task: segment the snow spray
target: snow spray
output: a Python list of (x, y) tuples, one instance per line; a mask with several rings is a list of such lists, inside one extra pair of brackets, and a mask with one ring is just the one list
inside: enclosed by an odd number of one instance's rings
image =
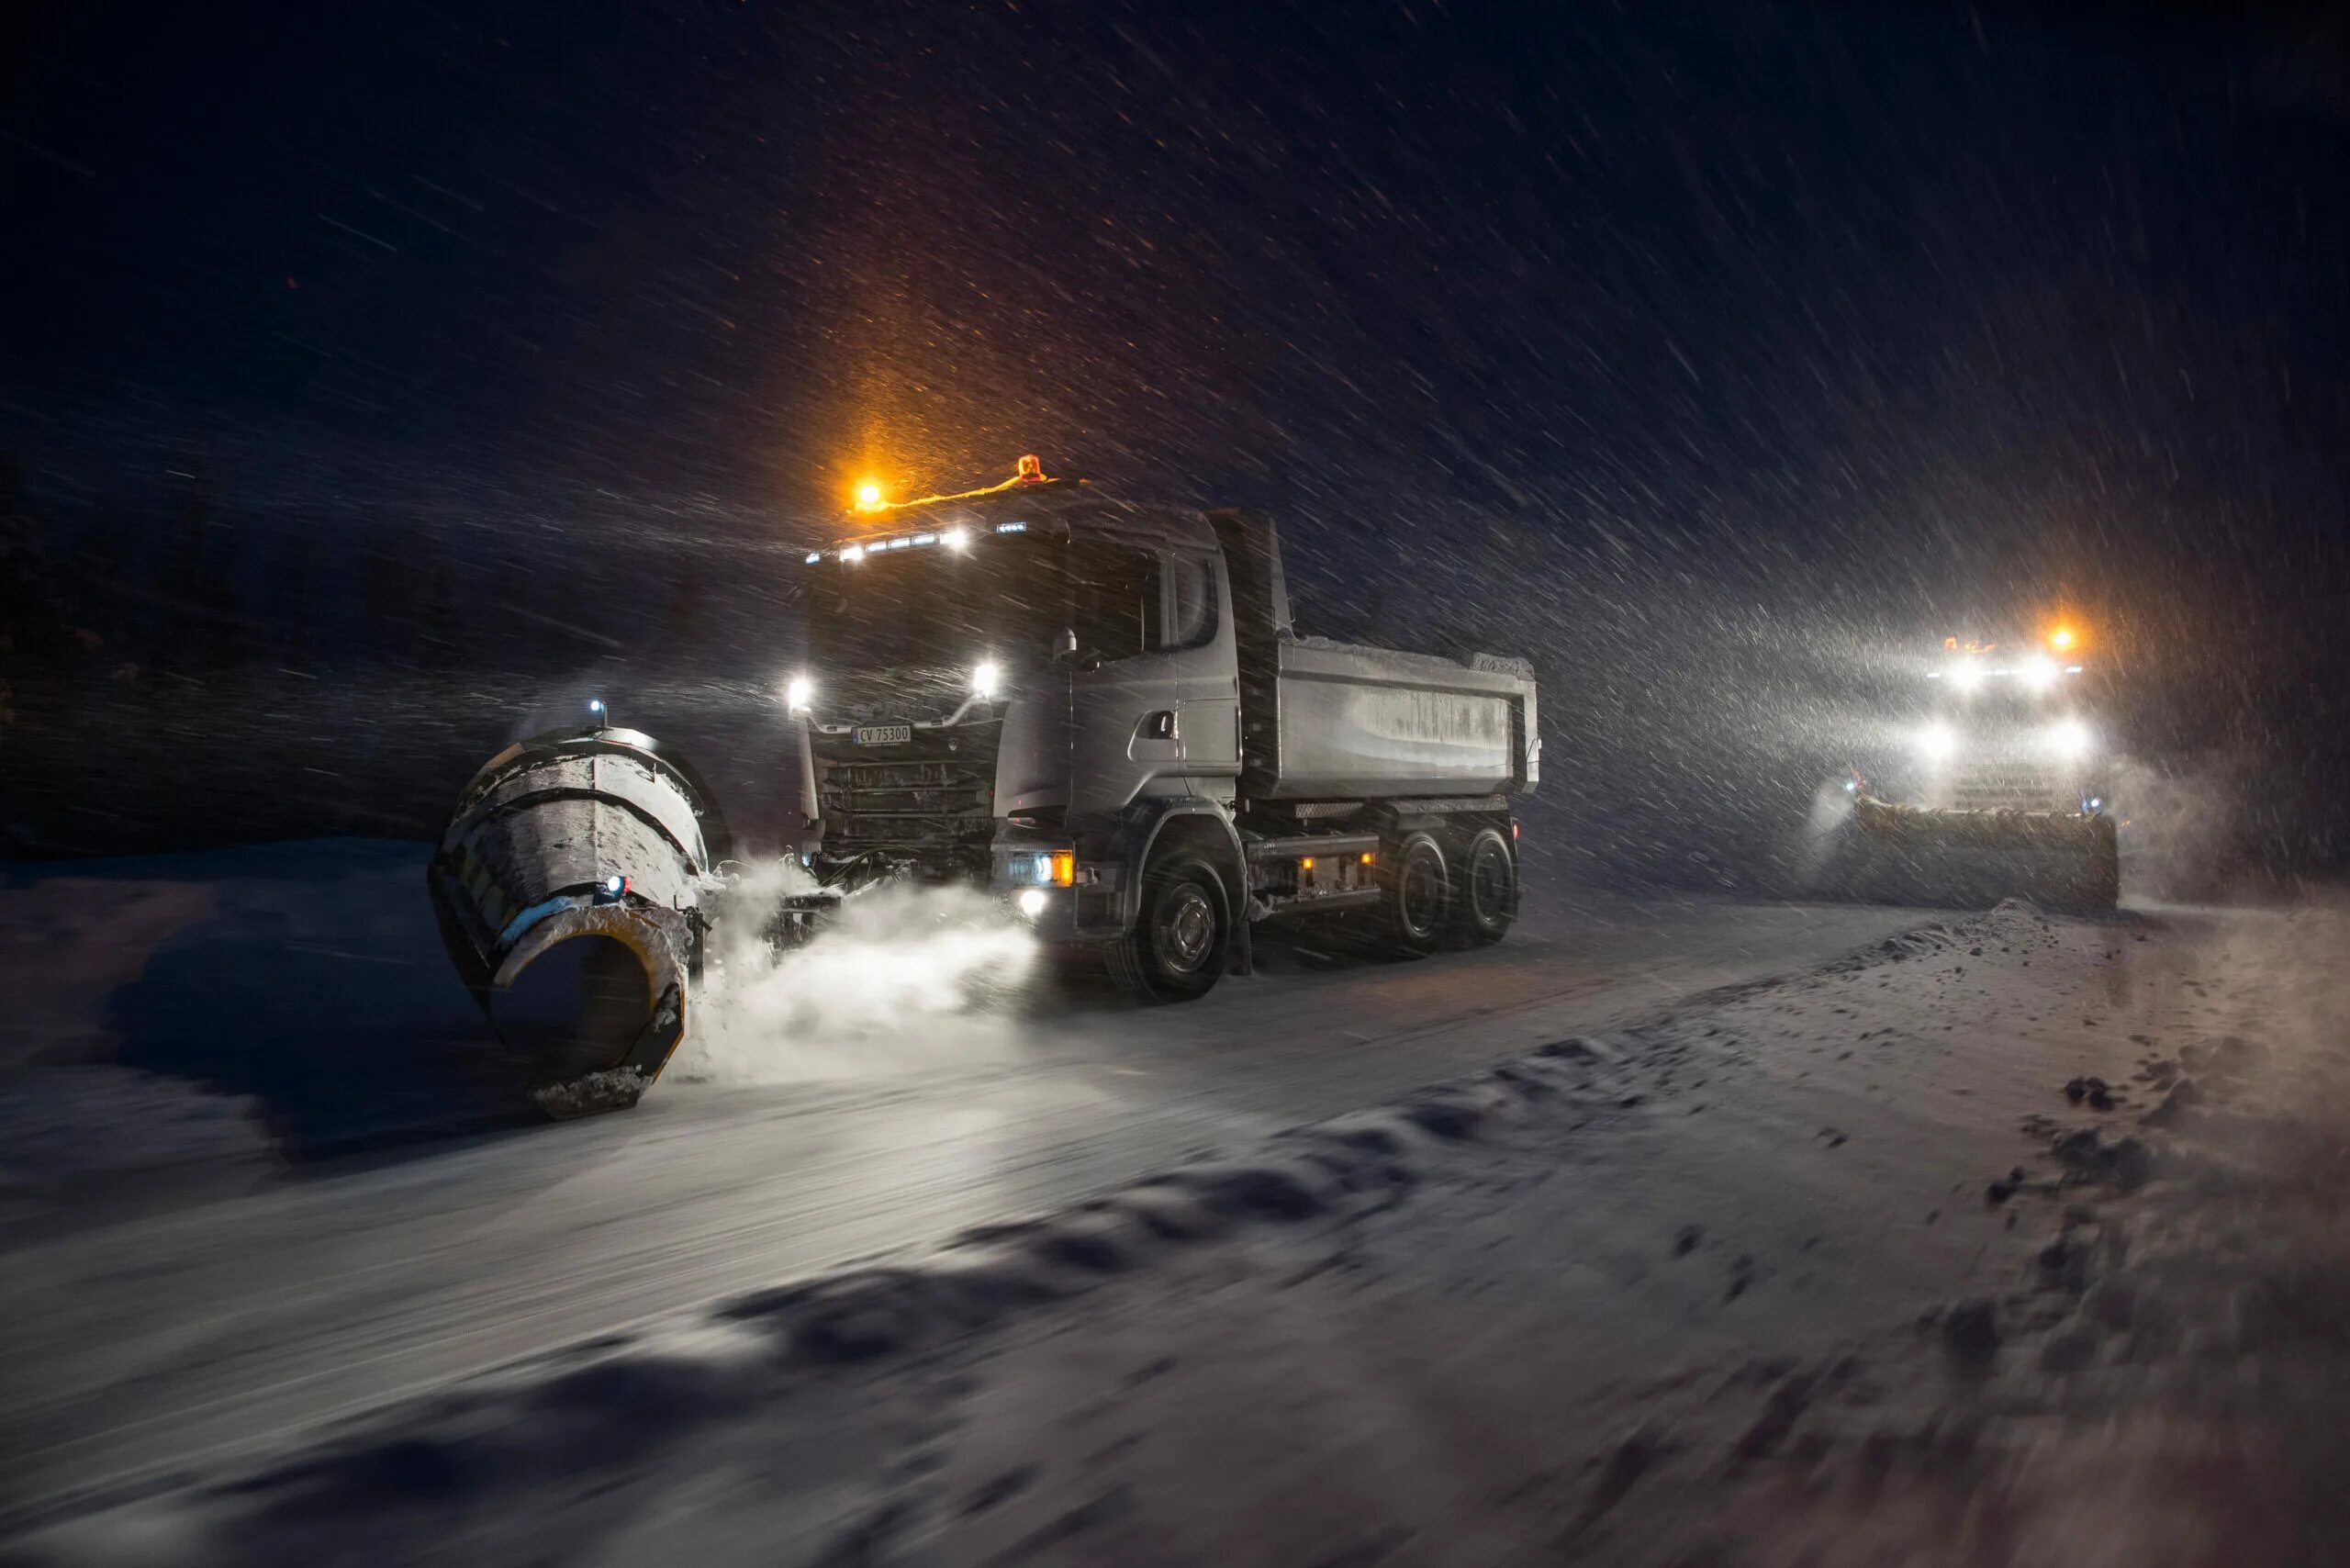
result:
[(914, 1072), (1013, 1058), (1014, 1021), (990, 1007), (1019, 989), (1037, 965), (1038, 941), (992, 898), (968, 888), (882, 887), (851, 897), (807, 946), (777, 952), (761, 936), (766, 914), (783, 895), (814, 890), (814, 881), (796, 864), (783, 860), (743, 875), (722, 909), (698, 1011), (671, 1073), (686, 1080), (739, 1083), (809, 1081)]

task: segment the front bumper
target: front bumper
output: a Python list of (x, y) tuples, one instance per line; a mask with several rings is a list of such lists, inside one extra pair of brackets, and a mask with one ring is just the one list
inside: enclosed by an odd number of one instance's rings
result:
[[(1131, 892), (1122, 863), (1088, 858), (1083, 849), (1024, 834), (1000, 839), (990, 856), (990, 890), (1013, 914), (1047, 941), (1100, 943), (1122, 936), (1132, 925)], [(1061, 858), (1067, 881), (1056, 879), (1055, 857)]]

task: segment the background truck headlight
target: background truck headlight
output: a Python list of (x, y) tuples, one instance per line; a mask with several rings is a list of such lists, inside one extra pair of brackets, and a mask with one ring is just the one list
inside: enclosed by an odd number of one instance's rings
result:
[(1927, 726), (1920, 731), (1916, 739), (1917, 747), (1921, 756), (1930, 761), (1945, 761), (1954, 756), (1958, 748), (1958, 736), (1955, 728), (1948, 723), (1937, 722)]
[(2050, 751), (2062, 757), (2076, 759), (2087, 756), (2093, 750), (2094, 740), (2088, 726), (2079, 720), (2065, 720), (2052, 725), (2046, 733), (2046, 744)]
[(1017, 896), (1016, 906), (1022, 915), (1031, 919), (1040, 916), (1046, 907), (1047, 896), (1041, 889), (1031, 888), (1024, 890)]

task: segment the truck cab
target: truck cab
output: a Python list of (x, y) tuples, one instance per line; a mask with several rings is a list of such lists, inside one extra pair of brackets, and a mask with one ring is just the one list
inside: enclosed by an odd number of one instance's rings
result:
[(2107, 792), (2101, 781), (2106, 757), (2082, 682), (2087, 671), (2070, 631), (2000, 644), (1946, 638), (1942, 661), (1927, 672), (1928, 716), (1913, 735), (1905, 797), (1929, 807), (2091, 814), (2104, 808)]

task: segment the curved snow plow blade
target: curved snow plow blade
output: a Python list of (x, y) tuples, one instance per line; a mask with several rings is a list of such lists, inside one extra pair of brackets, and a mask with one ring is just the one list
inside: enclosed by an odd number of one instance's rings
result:
[(666, 1065), (685, 1032), (689, 991), (699, 976), (706, 901), (721, 888), (714, 870), (729, 848), (725, 827), (691, 767), (647, 736), (630, 730), (542, 734), (499, 753), (463, 790), (427, 874), (447, 950), (504, 1045), (502, 1066), (549, 1115), (566, 1117), (632, 1105)]
[(2111, 909), (2119, 900), (2120, 863), (2115, 823), (2109, 815), (2005, 809), (1930, 808), (1885, 802), (1863, 794), (1852, 801), (1851, 822), (1859, 865), (1848, 868), (1847, 881), (1858, 883), (1861, 895), (1930, 902), (1988, 902), (2018, 894), (2073, 909)]

